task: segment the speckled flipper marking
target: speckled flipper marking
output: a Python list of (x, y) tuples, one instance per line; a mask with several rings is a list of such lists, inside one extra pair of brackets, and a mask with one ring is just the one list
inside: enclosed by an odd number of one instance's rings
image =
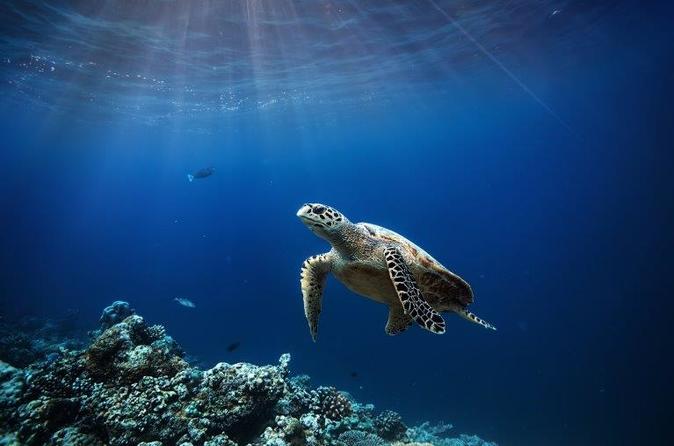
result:
[(413, 320), (409, 315), (405, 314), (403, 307), (399, 304), (395, 305), (390, 305), (389, 310), (388, 320), (385, 328), (385, 332), (389, 335), (393, 336), (398, 334), (404, 331), (412, 324)]
[(460, 316), (469, 321), (475, 323), (484, 327), (484, 328), (496, 331), (496, 327), (472, 313), (466, 310), (458, 310), (457, 312)]
[(441, 315), (432, 308), (424, 299), (419, 289), (413, 276), (409, 270), (400, 251), (396, 248), (391, 246), (384, 250), (384, 254), (389, 274), (401, 303), (405, 314), (409, 315), (413, 319), (422, 327), (436, 334), (443, 334), (445, 331), (445, 322)]
[(321, 254), (307, 259), (303, 264), (301, 272), (301, 287), (303, 299), (305, 315), (308, 322), (313, 341), (315, 342), (317, 338), (318, 321), (321, 310), (321, 304), (324, 285), (330, 268), (330, 264), (329, 254)]

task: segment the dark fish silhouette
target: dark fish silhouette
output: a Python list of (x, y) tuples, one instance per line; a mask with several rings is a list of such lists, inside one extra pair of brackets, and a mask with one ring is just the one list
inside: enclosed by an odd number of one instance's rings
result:
[(358, 378), (358, 373), (354, 371), (352, 371), (350, 375), (351, 377), (355, 379)]
[(207, 167), (209, 168), (204, 168), (197, 171), (191, 174), (187, 174), (187, 175), (189, 182), (191, 182), (195, 179), (202, 179), (210, 176), (215, 172), (215, 168), (211, 167)]
[(229, 352), (232, 352), (236, 350), (240, 346), (240, 342), (237, 341), (228, 345), (226, 349), (228, 353)]

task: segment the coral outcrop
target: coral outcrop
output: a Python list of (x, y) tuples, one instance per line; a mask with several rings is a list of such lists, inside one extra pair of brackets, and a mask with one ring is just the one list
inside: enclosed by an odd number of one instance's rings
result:
[(4, 362), (0, 361), (0, 433), (10, 429), (10, 427), (18, 421), (16, 411), (21, 401), (25, 384), (25, 376), (22, 370), (16, 368)]
[(385, 410), (375, 418), (374, 423), (378, 435), (383, 438), (390, 441), (402, 440), (406, 436), (407, 430), (407, 426), (403, 423), (402, 418), (398, 413), (389, 410)]
[(315, 403), (311, 407), (314, 412), (323, 416), (329, 420), (335, 421), (339, 421), (351, 415), (353, 411), (351, 402), (346, 395), (338, 391), (333, 387), (320, 387), (314, 391), (313, 391)]
[(192, 366), (184, 360), (184, 352), (160, 325), (149, 325), (124, 302), (116, 302), (103, 312), (100, 329), (91, 332), (95, 339), (84, 349), (60, 349), (56, 356), (39, 360), (21, 369), (0, 361), (0, 445), (113, 446), (141, 445), (146, 446), (372, 446), (427, 444), (439, 446), (489, 446), (477, 437), (446, 438), (441, 436), (445, 431), (426, 425), (408, 429), (397, 413), (388, 410), (375, 415), (373, 405), (357, 403), (347, 394), (332, 387), (311, 388), (307, 376), (289, 376), (290, 355), (282, 355), (277, 365), (258, 366), (245, 363), (230, 364), (220, 363), (205, 371)]
[(56, 319), (46, 319), (35, 317), (24, 317), (14, 321), (0, 321), (0, 361), (4, 361), (16, 367), (25, 367), (37, 361), (54, 358), (63, 350), (74, 350), (84, 348), (87, 334), (77, 328), (77, 321), (78, 313), (71, 310), (61, 317)]
[(125, 301), (114, 301), (113, 303), (104, 309), (99, 320), (100, 330), (105, 330), (122, 321), (128, 317), (135, 314), (135, 310), (131, 308), (129, 303)]
[(148, 327), (142, 317), (136, 315), (132, 315), (104, 331), (91, 345), (86, 352), (86, 368), (90, 375), (99, 381), (119, 383), (133, 383), (145, 376), (159, 377), (160, 376), (171, 377), (189, 366), (182, 358), (183, 353), (178, 345), (171, 337), (166, 335), (163, 327), (157, 325)]

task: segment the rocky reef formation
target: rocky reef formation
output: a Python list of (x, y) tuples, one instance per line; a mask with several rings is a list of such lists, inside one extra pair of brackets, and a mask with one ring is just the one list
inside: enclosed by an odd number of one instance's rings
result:
[(390, 411), (375, 413), (374, 406), (356, 402), (347, 394), (331, 387), (312, 388), (306, 376), (289, 376), (289, 354), (282, 355), (277, 365), (260, 366), (244, 363), (231, 364), (220, 363), (204, 372), (185, 361), (183, 351), (160, 325), (149, 325), (123, 302), (117, 302), (104, 311), (99, 330), (92, 332), (94, 339), (85, 349), (60, 348), (55, 354), (19, 368), (0, 361), (0, 445), (111, 446), (234, 446), (238, 445), (269, 446), (384, 446), (388, 445), (491, 446), (477, 437), (447, 438), (443, 429), (424, 425), (408, 428), (397, 413)]
[(99, 320), (100, 328), (99, 326), (99, 331), (93, 333), (98, 336), (102, 330), (103, 331), (122, 321), (128, 317), (135, 314), (135, 310), (131, 308), (128, 302), (122, 301), (114, 301), (113, 303), (104, 309)]
[(56, 355), (62, 350), (74, 350), (84, 348), (86, 344), (87, 334), (77, 327), (78, 312), (70, 310), (60, 318), (54, 319), (47, 319), (35, 317), (25, 317), (13, 322), (0, 320), (0, 361), (4, 361), (16, 367), (24, 367), (30, 364)]

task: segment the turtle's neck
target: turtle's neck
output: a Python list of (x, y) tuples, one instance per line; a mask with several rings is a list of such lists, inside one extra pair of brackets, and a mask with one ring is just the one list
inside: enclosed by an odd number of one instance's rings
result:
[(354, 253), (362, 249), (363, 237), (361, 229), (352, 223), (350, 223), (342, 226), (339, 230), (334, 233), (329, 235), (327, 239), (336, 251), (345, 258), (352, 258)]

